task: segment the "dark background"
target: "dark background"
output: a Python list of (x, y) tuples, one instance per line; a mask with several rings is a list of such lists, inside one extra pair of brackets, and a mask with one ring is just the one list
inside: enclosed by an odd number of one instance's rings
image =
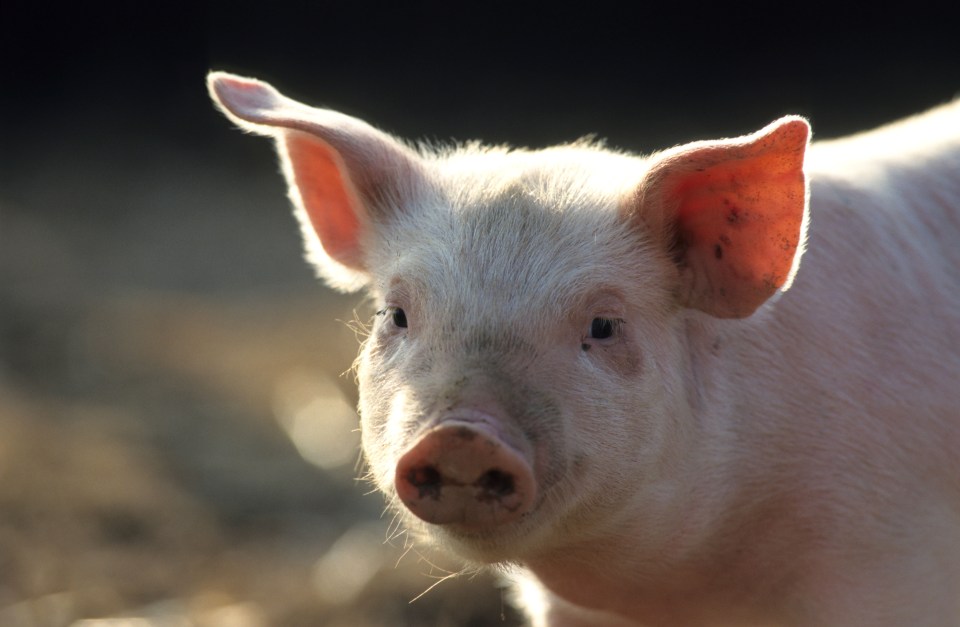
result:
[[(186, 221), (213, 222), (218, 210), (276, 216), (249, 197), (257, 193), (276, 204), (281, 186), (267, 144), (250, 141), (224, 123), (208, 103), (202, 79), (210, 67), (260, 77), (293, 97), (356, 115), (400, 136), (448, 141), (481, 138), (488, 142), (541, 146), (594, 134), (623, 149), (649, 151), (684, 141), (749, 132), (788, 112), (809, 116), (819, 138), (872, 127), (952, 99), (960, 88), (955, 9), (919, 2), (885, 9), (876, 4), (743, 2), (737, 3), (639, 3), (557, 4), (424, 2), (112, 3), (65, 5), (6, 0), (0, 9), (0, 70), (4, 81), (0, 103), (0, 188), (6, 202), (28, 206), (32, 213), (64, 212), (90, 226), (97, 221), (127, 220), (150, 192), (145, 183), (182, 190), (176, 206), (154, 207), (164, 232)], [(178, 250), (192, 262), (174, 278), (156, 262), (171, 250), (150, 240), (120, 263), (97, 271), (141, 285), (147, 278), (165, 287), (207, 290), (276, 280), (260, 259), (196, 260), (197, 247)], [(258, 248), (255, 232), (221, 221), (217, 237), (238, 237), (259, 256), (283, 254)], [(218, 170), (237, 178), (230, 192), (248, 201), (239, 204), (202, 180)]]
[(401, 558), (403, 537), (383, 545), (390, 520), (349, 463), (324, 468), (304, 462), (283, 426), (288, 406), (313, 407), (319, 419), (355, 402), (349, 367), (358, 343), (344, 321), (370, 314), (357, 297), (337, 296), (315, 283), (302, 258), (270, 143), (242, 135), (213, 109), (204, 90), (204, 73), (215, 68), (266, 79), (294, 98), (348, 112), (402, 137), (445, 141), (473, 139), (537, 147), (595, 134), (617, 147), (645, 152), (690, 140), (747, 133), (788, 112), (810, 117), (817, 137), (831, 137), (869, 128), (950, 100), (960, 91), (959, 13), (945, 4), (739, 3), (598, 3), (552, 4), (424, 2), (120, 3), (58, 5), (6, 0), (0, 5), (0, 510), (0, 625), (68, 625), (82, 617), (137, 616), (204, 626), (415, 624), (515, 624), (516, 619), (486, 576), (448, 581), (410, 605), (440, 572), (414, 554)]

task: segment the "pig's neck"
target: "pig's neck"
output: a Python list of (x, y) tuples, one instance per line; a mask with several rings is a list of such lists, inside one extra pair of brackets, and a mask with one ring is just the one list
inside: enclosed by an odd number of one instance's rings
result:
[[(781, 536), (773, 529), (783, 529), (783, 519), (789, 516), (789, 507), (779, 510), (774, 503), (755, 508), (749, 521), (719, 523), (720, 530), (711, 536), (710, 549), (688, 547), (685, 534), (699, 534), (702, 530), (679, 524), (675, 536), (667, 539), (661, 551), (643, 555), (632, 550), (641, 529), (627, 530), (638, 535), (612, 534), (605, 538), (573, 543), (528, 560), (524, 564), (551, 593), (577, 606), (619, 614), (648, 627), (684, 625), (777, 625), (789, 613), (791, 600), (782, 594), (796, 583), (790, 562), (806, 550), (789, 544), (788, 536)], [(678, 556), (671, 554), (672, 547), (684, 547)], [(811, 546), (807, 539), (798, 539), (798, 546)], [(772, 575), (781, 568), (781, 575)]]
[(775, 624), (789, 602), (780, 593), (792, 586), (794, 573), (787, 562), (782, 569), (769, 566), (813, 552), (815, 539), (807, 537), (801, 496), (773, 489), (759, 494), (753, 485), (774, 483), (778, 474), (786, 472), (779, 458), (777, 468), (758, 468), (755, 456), (740, 464), (738, 452), (764, 443), (754, 435), (746, 435), (737, 421), (759, 401), (748, 394), (731, 397), (725, 392), (743, 383), (737, 380), (745, 356), (738, 346), (740, 332), (757, 333), (759, 329), (694, 319), (687, 330), (689, 341), (685, 377), (689, 382), (686, 407), (680, 408), (698, 428), (680, 445), (684, 453), (673, 460), (673, 483), (660, 491), (660, 500), (645, 498), (595, 536), (560, 545), (523, 563), (550, 592), (577, 605), (614, 612), (648, 625)]

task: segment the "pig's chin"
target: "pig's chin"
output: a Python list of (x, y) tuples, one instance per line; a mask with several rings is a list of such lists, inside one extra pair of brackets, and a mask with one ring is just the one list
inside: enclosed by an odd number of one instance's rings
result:
[(522, 519), (506, 524), (493, 527), (479, 528), (464, 524), (452, 523), (441, 525), (427, 523), (408, 515), (408, 529), (413, 530), (427, 543), (472, 562), (483, 564), (521, 561), (542, 543), (544, 527), (538, 523), (537, 512), (532, 512)]

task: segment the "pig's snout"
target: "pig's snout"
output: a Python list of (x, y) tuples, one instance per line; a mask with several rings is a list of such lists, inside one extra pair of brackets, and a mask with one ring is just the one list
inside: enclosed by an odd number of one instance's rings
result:
[(398, 496), (411, 512), (426, 522), (441, 525), (452, 525), (471, 530), (491, 529), (519, 518), (532, 509), (536, 493), (536, 484), (530, 464), (520, 454), (483, 427), (466, 422), (452, 421), (441, 425), (426, 433), (398, 462), (395, 480)]

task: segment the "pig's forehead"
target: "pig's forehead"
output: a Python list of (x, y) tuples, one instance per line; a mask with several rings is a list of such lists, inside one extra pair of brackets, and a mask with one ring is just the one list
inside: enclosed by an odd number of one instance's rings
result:
[(468, 207), (492, 203), (500, 199), (527, 196), (545, 204), (563, 206), (585, 197), (602, 198), (615, 198), (636, 187), (647, 166), (645, 159), (608, 150), (599, 145), (584, 141), (573, 144), (535, 151), (502, 149), (474, 145), (436, 154), (427, 162), (434, 190), (445, 196), (454, 204)]
[(466, 169), (439, 180), (438, 185), (392, 225), (378, 247), (382, 264), (378, 271), (382, 286), (398, 280), (415, 287), (422, 298), (447, 300), (446, 306), (505, 308), (559, 307), (599, 286), (628, 289), (649, 270), (643, 267), (646, 238), (627, 222), (623, 212), (631, 191), (628, 176), (611, 183), (607, 172), (594, 173), (573, 162), (562, 168)]

